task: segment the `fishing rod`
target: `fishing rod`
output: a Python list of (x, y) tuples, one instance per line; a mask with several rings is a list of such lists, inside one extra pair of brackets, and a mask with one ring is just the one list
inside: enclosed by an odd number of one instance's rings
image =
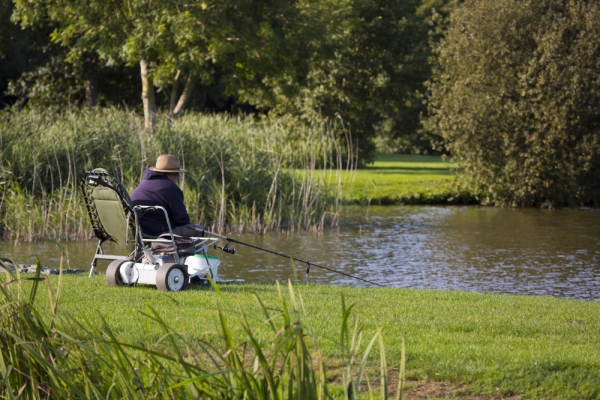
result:
[[(312, 266), (336, 273), (355, 279), (374, 285), (381, 287), (385, 287), (384, 285), (353, 275), (330, 268), (293, 257), (282, 253), (267, 249), (247, 243), (211, 232), (199, 229), (197, 229), (199, 232), (203, 232), (203, 235), (207, 235), (214, 236), (232, 243), (243, 245), (252, 248), (292, 260), (299, 263), (307, 265), (306, 273), (307, 277)], [(213, 246), (231, 254), (235, 254), (235, 249), (227, 244), (223, 247)]]
[[(319, 268), (355, 279), (381, 287), (386, 287), (378, 283), (368, 280), (355, 275), (353, 275), (327, 267), (307, 261), (301, 260), (295, 257), (289, 256), (280, 252), (267, 249), (249, 243), (245, 243), (233, 238), (221, 235), (201, 229), (196, 228), (196, 230), (204, 235), (216, 236), (221, 239), (226, 240), (231, 243), (235, 243), (268, 253), (288, 259), (302, 264), (306, 264), (306, 276), (310, 271), (310, 267), (315, 267)], [(235, 254), (235, 250), (233, 247), (229, 247), (229, 243), (222, 247), (215, 246), (216, 249), (220, 249), (229, 254)]]

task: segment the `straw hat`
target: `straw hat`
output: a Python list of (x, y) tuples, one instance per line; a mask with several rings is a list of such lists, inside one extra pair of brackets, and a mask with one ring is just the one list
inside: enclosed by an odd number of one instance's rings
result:
[(169, 173), (175, 173), (186, 172), (186, 170), (180, 168), (180, 162), (178, 158), (172, 155), (166, 154), (158, 156), (155, 167), (150, 167), (149, 169), (156, 172)]

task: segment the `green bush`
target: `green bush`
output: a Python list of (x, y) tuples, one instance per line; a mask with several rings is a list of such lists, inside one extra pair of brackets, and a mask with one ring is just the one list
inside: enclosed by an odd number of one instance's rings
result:
[(446, 140), (448, 149), (462, 162), (467, 179), (476, 192), (483, 192), (491, 201), (499, 204), (532, 206), (599, 205), (600, 201), (600, 110), (600, 81), (597, 74), (600, 69), (600, 5), (596, 2), (577, 0), (479, 1), (471, 0), (465, 2), (450, 15), (446, 32), (435, 50), (438, 64), (430, 90), (431, 119), (428, 127)]

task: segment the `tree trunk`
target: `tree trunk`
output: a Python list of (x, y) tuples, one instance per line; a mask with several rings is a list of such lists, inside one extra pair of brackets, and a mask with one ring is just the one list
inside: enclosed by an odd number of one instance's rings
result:
[[(173, 106), (175, 96), (173, 96), (177, 92), (172, 92), (172, 100), (171, 105), (170, 116), (174, 118), (178, 116), (188, 102), (191, 96), (196, 78), (195, 74), (191, 71), (188, 75), (184, 89), (176, 105)], [(177, 79), (174, 85), (174, 90), (177, 90)]]
[(147, 134), (153, 134), (156, 123), (156, 103), (154, 86), (148, 71), (148, 62), (143, 59), (140, 62), (140, 69), (142, 85), (142, 97), (144, 112), (144, 119), (145, 129)]
[(97, 105), (98, 91), (98, 85), (97, 76), (95, 73), (94, 75), (87, 77), (85, 83), (85, 91), (86, 105), (89, 109), (93, 109)]
[(175, 118), (174, 117), (174, 115), (173, 110), (174, 110), (177, 103), (178, 90), (179, 86), (179, 79), (181, 72), (182, 71), (178, 70), (172, 86), (171, 91), (169, 109), (169, 119)]
[(87, 53), (84, 58), (83, 69), (84, 67), (85, 87), (85, 93), (86, 105), (89, 109), (93, 109), (96, 106), (98, 97), (98, 77), (97, 62), (98, 58), (95, 53)]

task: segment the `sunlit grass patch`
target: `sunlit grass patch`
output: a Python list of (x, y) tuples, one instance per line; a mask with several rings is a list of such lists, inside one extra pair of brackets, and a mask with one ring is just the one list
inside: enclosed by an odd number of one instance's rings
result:
[[(363, 168), (341, 173), (341, 191), (345, 202), (364, 205), (375, 204), (448, 204), (473, 202), (473, 197), (467, 193), (463, 193), (454, 183), (455, 177), (458, 170), (457, 163), (439, 156), (406, 155), (392, 154), (378, 154), (374, 162)], [(318, 171), (324, 176), (331, 177), (331, 171)]]

